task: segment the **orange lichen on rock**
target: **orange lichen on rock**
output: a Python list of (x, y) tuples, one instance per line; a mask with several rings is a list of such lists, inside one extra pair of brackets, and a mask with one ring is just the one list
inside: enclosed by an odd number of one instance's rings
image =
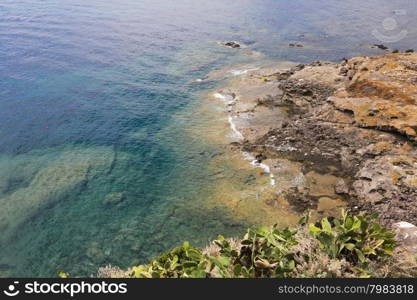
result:
[(348, 66), (351, 71), (351, 81), (347, 83), (345, 88), (340, 89), (335, 95), (329, 99), (337, 109), (353, 113), (355, 121), (358, 126), (378, 129), (396, 132), (407, 136), (411, 139), (417, 140), (417, 53), (405, 53), (403, 54), (391, 54), (383, 56), (368, 58), (357, 58), (349, 61)]

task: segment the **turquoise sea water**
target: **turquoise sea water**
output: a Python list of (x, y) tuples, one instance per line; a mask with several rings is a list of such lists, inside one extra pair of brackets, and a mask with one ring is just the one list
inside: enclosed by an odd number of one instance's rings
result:
[[(261, 52), (264, 59), (303, 62), (315, 60), (339, 60), (343, 57), (383, 53), (366, 45), (382, 42), (371, 33), (375, 30), (391, 37), (406, 29), (406, 37), (387, 45), (393, 48), (416, 48), (416, 1), (373, 0), (369, 1), (241, 0), (232, 1), (220, 0), (124, 0), (116, 1), (94, 0), (40, 0), (24, 1), (2, 0), (0, 4), (0, 276), (54, 276), (59, 269), (78, 276), (87, 276), (96, 272), (98, 267), (111, 264), (123, 267), (145, 262), (155, 255), (188, 239), (200, 247), (219, 233), (232, 236), (241, 233), (249, 224), (221, 206), (206, 208), (204, 203), (212, 191), (213, 177), (206, 165), (226, 150), (223, 144), (204, 143), (204, 136), (193, 136), (192, 128), (200, 127), (202, 133), (207, 120), (194, 112), (206, 100), (202, 96), (220, 83), (189, 84), (214, 69), (227, 65), (256, 62), (259, 58), (247, 54), (247, 50)], [(244, 51), (222, 47), (218, 41), (236, 40), (248, 46)], [(293, 42), (301, 42), (306, 47), (294, 49), (287, 46)]]

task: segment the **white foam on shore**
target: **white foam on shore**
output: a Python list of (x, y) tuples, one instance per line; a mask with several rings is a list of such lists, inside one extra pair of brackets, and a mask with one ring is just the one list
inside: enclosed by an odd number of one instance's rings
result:
[(275, 177), (272, 173), (269, 165), (262, 163), (258, 162), (252, 155), (246, 152), (242, 152), (242, 154), (246, 160), (250, 160), (252, 165), (256, 167), (262, 168), (264, 171), (264, 172), (268, 174), (270, 178), (270, 182), (271, 186), (275, 186), (276, 182)]
[[(243, 140), (244, 138), (243, 134), (237, 129), (236, 125), (233, 120), (233, 116), (230, 114), (228, 114), (228, 120), (230, 127), (232, 130), (234, 137)], [(236, 100), (230, 95), (226, 95), (219, 93), (214, 93), (213, 96), (223, 101), (227, 104), (230, 105), (234, 104)]]
[(214, 93), (213, 96), (221, 100), (226, 101), (226, 96), (220, 93)]
[[(269, 175), (270, 179), (271, 186), (275, 186), (276, 182), (275, 178), (271, 171), (270, 167), (266, 164), (258, 162), (253, 156), (246, 152), (242, 152), (242, 154), (244, 158), (251, 161), (251, 165), (261, 168)], [(244, 141), (244, 137), (242, 133), (237, 129), (236, 125), (233, 120), (233, 116), (230, 114), (228, 114), (228, 121), (234, 137)], [(229, 105), (230, 105), (234, 104), (237, 99), (229, 95), (225, 95), (220, 93), (214, 93), (213, 96), (223, 101)]]
[(257, 68), (252, 68), (254, 69), (250, 69), (236, 70), (231, 70), (230, 73), (235, 76), (243, 75), (251, 71), (254, 71), (259, 69)]
[(236, 98), (235, 98), (231, 95), (227, 95), (219, 93), (214, 93), (213, 95), (214, 97), (223, 101), (228, 105), (232, 105), (236, 102)]
[(244, 138), (243, 134), (238, 130), (237, 129), (235, 123), (233, 121), (233, 117), (230, 115), (228, 115), (228, 121), (233, 132), (235, 137), (240, 139), (243, 140)]

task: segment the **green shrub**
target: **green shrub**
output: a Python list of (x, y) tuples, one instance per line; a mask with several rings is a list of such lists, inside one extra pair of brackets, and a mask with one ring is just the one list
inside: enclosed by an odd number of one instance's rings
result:
[(188, 242), (184, 242), (182, 247), (176, 248), (167, 253), (163, 254), (146, 266), (142, 265), (133, 268), (132, 276), (138, 278), (186, 278), (190, 277), (195, 278), (203, 278), (207, 276), (205, 271), (207, 263), (203, 258), (202, 251), (201, 249), (190, 246)]
[[(208, 252), (191, 246), (186, 242), (181, 246), (161, 255), (148, 265), (143, 265), (132, 268), (131, 277), (142, 278), (246, 278), (310, 276), (316, 270), (321, 273), (316, 276), (328, 276), (333, 277), (339, 274), (345, 274), (351, 276), (370, 276), (366, 269), (367, 263), (375, 259), (392, 255), (395, 246), (394, 233), (388, 231), (375, 221), (376, 215), (368, 216), (350, 216), (344, 210), (340, 220), (335, 219), (330, 221), (325, 217), (315, 225), (311, 224), (308, 226), (310, 215), (304, 216), (299, 223), (301, 227), (297, 230), (286, 229), (280, 229), (276, 226), (263, 226), (258, 229), (249, 229), (241, 241), (229, 240), (220, 235)], [(303, 235), (296, 235), (299, 230), (310, 233), (311, 239), (304, 237), (302, 241), (298, 240)], [(301, 246), (306, 241), (315, 248), (307, 251), (305, 246)], [(342, 272), (337, 270), (343, 268)], [(332, 264), (327, 266), (328, 262)]]
[(262, 226), (257, 230), (249, 229), (241, 241), (241, 246), (238, 252), (230, 247), (230, 244), (224, 237), (220, 236), (216, 243), (220, 248), (220, 257), (224, 257), (234, 266), (222, 265), (221, 274), (232, 268), (233, 274), (227, 273), (227, 275), (234, 275), (234, 277), (285, 277), (292, 272), (295, 266), (294, 258), (292, 253), (288, 253), (288, 249), (292, 246), (298, 244), (293, 235), (298, 231), (289, 229), (279, 230), (276, 225), (271, 227)]
[(296, 231), (292, 231), (288, 229), (280, 230), (276, 226), (268, 227), (264, 226), (257, 230), (249, 229), (245, 236), (240, 242), (241, 247), (237, 250), (232, 246), (228, 240), (221, 236), (214, 242), (219, 248), (219, 256), (203, 254), (201, 249), (191, 247), (187, 242), (181, 247), (175, 249), (160, 256), (156, 259), (146, 266), (140, 266), (132, 268), (132, 276), (138, 278), (184, 278), (191, 277), (195, 278), (214, 277), (228, 278), (239, 277), (245, 278), (266, 277), (286, 277), (295, 269), (295, 262), (292, 253), (288, 253), (288, 249), (298, 242), (293, 238)]
[[(309, 212), (300, 220), (297, 229), (280, 229), (276, 226), (263, 226), (258, 229), (249, 229), (242, 239), (227, 239), (221, 236), (204, 249), (193, 247), (187, 242), (176, 248), (159, 256), (147, 265), (136, 266), (126, 271), (110, 266), (100, 269), (98, 274), (105, 277), (166, 278), (258, 278), (281, 277), (364, 277), (401, 276), (414, 276), (417, 271), (417, 262), (411, 263), (402, 256), (392, 257), (395, 245), (394, 234), (375, 221), (376, 215), (363, 215), (351, 216), (343, 210), (340, 219), (334, 219), (323, 218), (314, 225), (309, 222), (310, 216)], [(68, 273), (60, 272), (60, 277), (68, 277)]]
[(333, 226), (327, 218), (323, 218), (318, 226), (312, 225), (309, 228), (311, 233), (319, 242), (322, 249), (332, 258), (339, 258), (344, 257), (348, 260), (355, 263), (357, 262), (364, 263), (369, 258), (371, 259), (380, 256), (392, 255), (395, 244), (395, 234), (382, 227), (379, 223), (374, 221), (377, 215), (365, 216), (350, 216), (343, 210), (341, 220), (334, 220)]

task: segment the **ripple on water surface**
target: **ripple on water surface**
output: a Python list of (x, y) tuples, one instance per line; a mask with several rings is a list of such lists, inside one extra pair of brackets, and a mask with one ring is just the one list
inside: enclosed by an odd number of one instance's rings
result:
[[(296, 218), (288, 212), (285, 202), (273, 201), (270, 178), (227, 146), (233, 138), (226, 116), (218, 106), (207, 106), (206, 95), (224, 79), (247, 72), (242, 65), (269, 58), (302, 62), (320, 59), (336, 60), (358, 54), (380, 54), (380, 50), (357, 46), (375, 41), (364, 28), (380, 28), (383, 20), (402, 5), (409, 8), (408, 1), (371, 0), (322, 1), (284, 0), (230, 1), (226, 4), (224, 0), (201, 1), (181, 0), (108, 1), (36, 0), (29, 2), (3, 0), (0, 4), (0, 187), (0, 249), (0, 276), (54, 276), (59, 269), (80, 277), (96, 273), (97, 267), (109, 264), (125, 267), (146, 262), (155, 255), (188, 240), (201, 247), (220, 233), (229, 236), (241, 234), (248, 225), (260, 222), (288, 224)], [(415, 46), (415, 9), (408, 9), (397, 25), (408, 26), (408, 37), (391, 46), (406, 49)], [(221, 46), (218, 41), (236, 40), (246, 45), (245, 49), (236, 50)], [(231, 65), (228, 73), (194, 83), (224, 65)], [(294, 49), (287, 46), (292, 42), (303, 43), (306, 47)]]

